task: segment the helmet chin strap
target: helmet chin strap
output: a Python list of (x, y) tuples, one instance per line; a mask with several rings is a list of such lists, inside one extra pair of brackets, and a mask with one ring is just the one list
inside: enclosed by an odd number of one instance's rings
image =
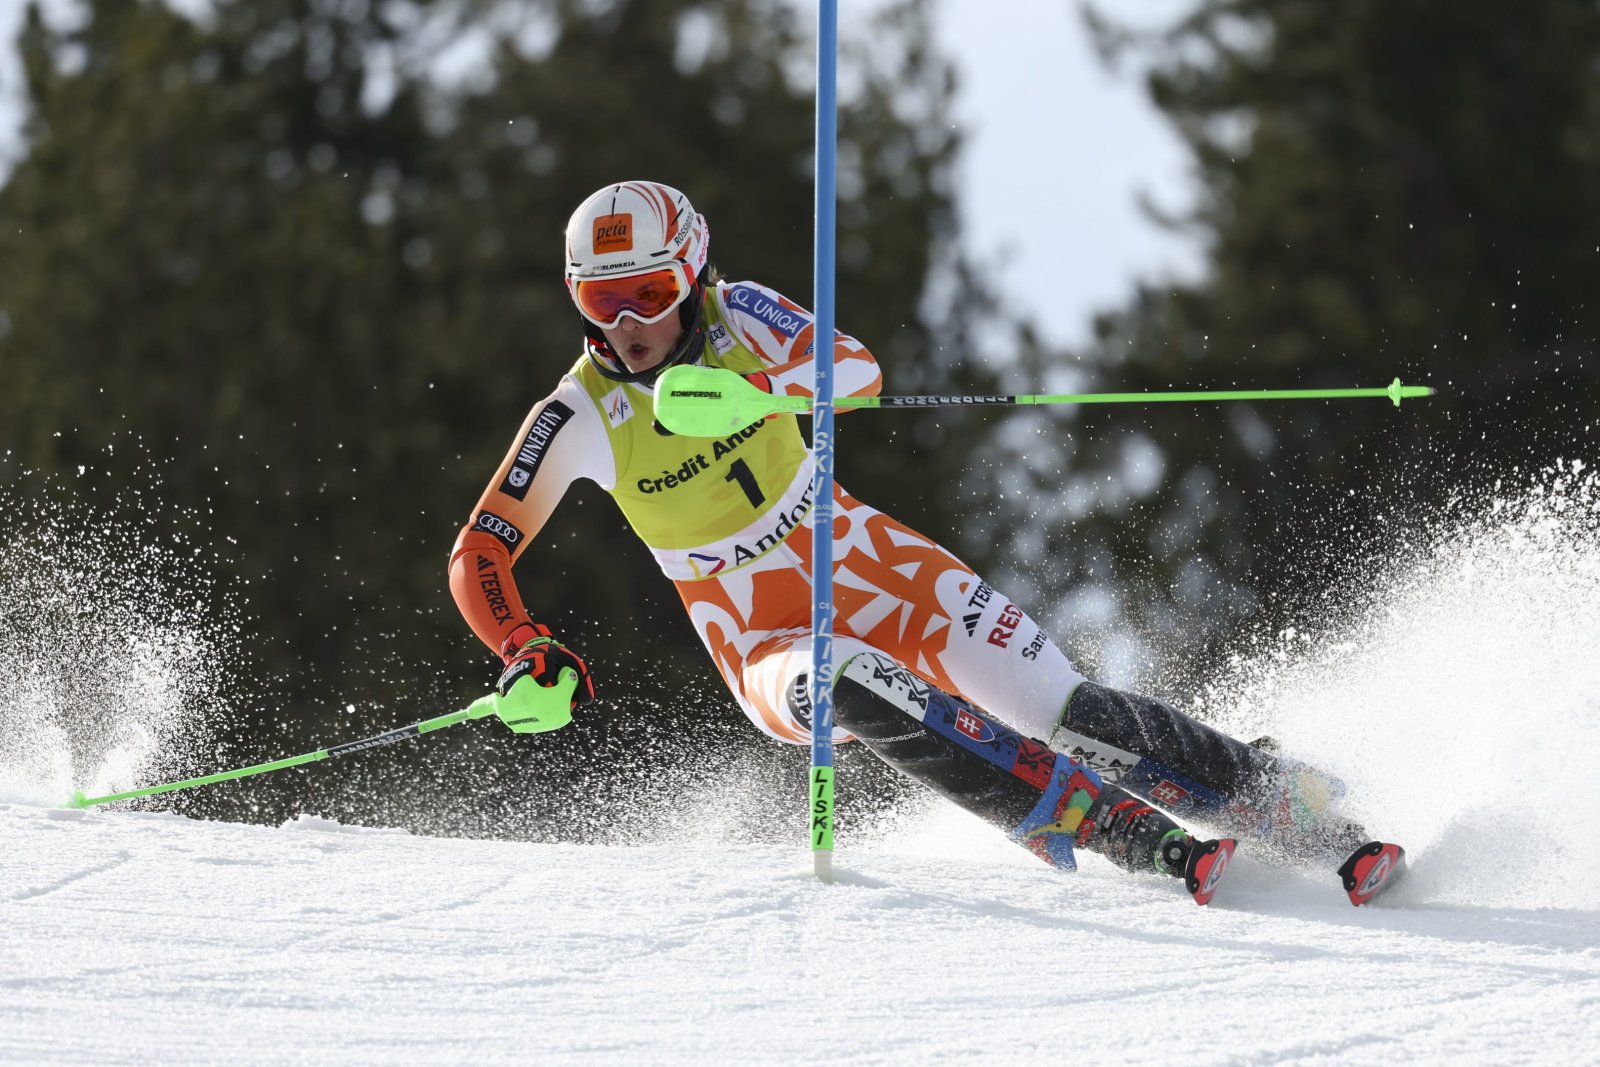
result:
[(626, 370), (626, 365), (609, 342), (600, 328), (581, 315), (587, 340), (586, 351), (591, 362), (602, 375), (612, 380), (628, 383), (651, 384), (659, 374), (670, 367), (690, 360), (699, 354), (704, 344), (704, 330), (700, 323), (700, 313), (705, 291), (704, 280), (697, 280), (693, 291), (680, 308), (680, 320), (682, 331), (675, 345), (663, 359), (652, 367), (636, 372)]

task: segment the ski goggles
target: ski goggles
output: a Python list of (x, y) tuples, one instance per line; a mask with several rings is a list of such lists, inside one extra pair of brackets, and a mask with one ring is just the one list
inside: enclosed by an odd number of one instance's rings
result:
[(662, 320), (687, 297), (693, 286), (693, 280), (688, 275), (686, 266), (681, 264), (629, 276), (575, 280), (571, 285), (572, 296), (581, 314), (603, 330), (618, 326), (624, 313), (648, 326)]

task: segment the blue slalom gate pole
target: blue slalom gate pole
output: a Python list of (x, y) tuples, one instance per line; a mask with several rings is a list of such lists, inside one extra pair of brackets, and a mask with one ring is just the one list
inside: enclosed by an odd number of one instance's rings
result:
[(813, 482), (812, 665), (811, 675), (812, 749), (810, 776), (810, 838), (816, 877), (831, 882), (834, 826), (834, 776), (832, 680), (833, 603), (834, 363), (836, 117), (837, 0), (819, 0), (815, 141), (814, 332)]

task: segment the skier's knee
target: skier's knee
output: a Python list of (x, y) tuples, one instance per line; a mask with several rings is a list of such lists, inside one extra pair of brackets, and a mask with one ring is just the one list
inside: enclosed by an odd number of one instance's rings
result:
[[(928, 685), (893, 661), (875, 653), (858, 653), (847, 660), (836, 673), (832, 695), (834, 725), (867, 742), (898, 740), (912, 730), (921, 731), (920, 721), (927, 709), (932, 691)], [(795, 678), (787, 693), (787, 702), (790, 713), (809, 730), (812, 723), (810, 674), (802, 674)]]
[(865, 741), (882, 743), (900, 739), (912, 732), (923, 732), (920, 722), (927, 709), (931, 691), (928, 685), (893, 661), (874, 653), (860, 653), (850, 658), (842, 667), (835, 679), (834, 694), (835, 717), (838, 725)]
[(1083, 681), (1070, 696), (1060, 723), (1061, 731), (1123, 750), (1137, 759), (1144, 756), (1230, 797), (1242, 797), (1276, 767), (1277, 761), (1156, 698)]

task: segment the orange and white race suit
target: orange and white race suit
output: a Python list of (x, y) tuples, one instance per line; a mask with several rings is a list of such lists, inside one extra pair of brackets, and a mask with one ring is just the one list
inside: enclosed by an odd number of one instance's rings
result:
[[(678, 591), (695, 628), (742, 710), (760, 730), (783, 742), (809, 743), (809, 701), (802, 696), (811, 658), (812, 463), (794, 415), (776, 415), (718, 440), (671, 435), (655, 423), (652, 387), (609, 380), (585, 357), (532, 410), (457, 541), (450, 562), (450, 589), (474, 632), (504, 658), (533, 634), (533, 622), (511, 577), (512, 564), (542, 530), (572, 481), (586, 477), (607, 491)], [(1050, 741), (1070, 694), (1084, 678), (1026, 613), (942, 546), (835, 488), (835, 663), (869, 649), (885, 655), (933, 685), (987, 710), (1028, 736)], [(774, 291), (752, 282), (720, 283), (707, 291), (700, 320), (706, 339), (699, 361), (745, 374), (764, 371), (778, 394), (811, 395), (814, 324), (809, 312)], [(832, 342), (837, 396), (876, 396), (882, 383), (875, 359), (855, 338), (837, 332)]]

